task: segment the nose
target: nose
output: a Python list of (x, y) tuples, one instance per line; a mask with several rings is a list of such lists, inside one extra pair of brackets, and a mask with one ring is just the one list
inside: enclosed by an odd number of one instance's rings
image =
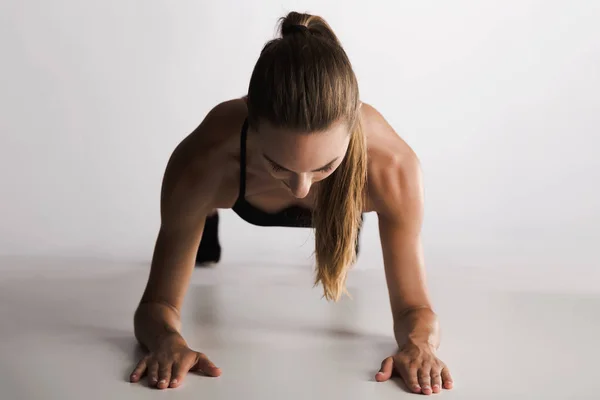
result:
[(305, 198), (308, 194), (312, 183), (310, 178), (305, 174), (300, 174), (291, 179), (290, 182), (289, 187), (294, 197), (301, 199), (301, 198)]

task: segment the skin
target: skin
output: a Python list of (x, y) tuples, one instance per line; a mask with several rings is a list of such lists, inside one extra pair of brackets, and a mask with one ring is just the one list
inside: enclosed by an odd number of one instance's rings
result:
[[(161, 225), (156, 243), (148, 282), (134, 317), (136, 339), (149, 351), (130, 375), (131, 382), (138, 382), (146, 374), (150, 385), (162, 389), (179, 387), (189, 371), (216, 377), (222, 373), (204, 354), (190, 349), (181, 334), (180, 312), (195, 263), (195, 255), (202, 235), (205, 217), (218, 208), (231, 208), (236, 201), (239, 184), (239, 132), (247, 113), (245, 99), (235, 99), (219, 104), (209, 113), (197, 129), (181, 142), (171, 156), (164, 175), (161, 197)], [(393, 374), (400, 375), (411, 391), (427, 395), (452, 388), (453, 382), (449, 370), (435, 354), (440, 342), (438, 322), (427, 291), (420, 235), (423, 215), (422, 181), (418, 159), (412, 150), (396, 133), (379, 112), (364, 102), (360, 110), (368, 147), (368, 186), (365, 212), (377, 212), (381, 245), (398, 350), (385, 359), (375, 377), (378, 382), (388, 381)], [(247, 145), (247, 200), (264, 211), (275, 212), (293, 204), (313, 208), (315, 188), (340, 165), (348, 147), (349, 137), (345, 122), (339, 121), (324, 132), (309, 134), (277, 130), (267, 124), (261, 124), (260, 132), (249, 130)]]

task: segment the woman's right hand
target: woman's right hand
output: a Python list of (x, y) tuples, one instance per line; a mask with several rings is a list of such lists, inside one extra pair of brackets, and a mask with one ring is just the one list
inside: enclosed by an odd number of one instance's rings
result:
[(195, 351), (189, 348), (181, 336), (175, 335), (164, 340), (156, 351), (151, 352), (141, 360), (133, 371), (130, 377), (130, 382), (139, 382), (144, 375), (148, 375), (148, 382), (150, 387), (156, 387), (160, 389), (175, 388), (181, 385), (188, 371), (199, 372), (212, 377), (219, 377), (222, 371), (214, 365), (204, 354)]

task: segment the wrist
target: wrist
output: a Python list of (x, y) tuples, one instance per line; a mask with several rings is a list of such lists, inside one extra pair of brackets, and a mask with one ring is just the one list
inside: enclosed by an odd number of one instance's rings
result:
[(427, 346), (434, 348), (439, 347), (439, 326), (437, 316), (429, 307), (416, 307), (407, 310), (400, 314), (394, 321), (394, 332), (397, 343), (401, 347), (406, 345)]
[(408, 347), (429, 348), (432, 350), (437, 350), (439, 343), (434, 335), (424, 336), (408, 335), (397, 340), (399, 347)]
[(162, 346), (166, 342), (173, 343), (177, 342), (185, 345), (185, 341), (179, 331), (181, 324), (178, 313), (171, 308), (161, 303), (153, 302), (141, 303), (135, 314), (134, 321), (134, 329), (135, 335), (141, 345), (150, 351), (154, 351)]
[(187, 346), (187, 343), (181, 334), (181, 333), (173, 329), (169, 329), (165, 328), (165, 332), (164, 332), (158, 337), (156, 341), (158, 346), (161, 346), (167, 343), (170, 345), (174, 344)]

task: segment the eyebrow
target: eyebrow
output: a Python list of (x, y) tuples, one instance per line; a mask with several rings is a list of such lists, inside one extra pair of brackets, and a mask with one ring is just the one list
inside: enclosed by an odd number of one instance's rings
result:
[[(294, 172), (282, 166), (278, 163), (273, 160), (263, 153), (263, 157), (272, 164), (284, 170), (290, 172)], [(318, 172), (326, 169), (330, 167), (333, 163), (339, 159), (339, 156), (332, 160), (328, 163), (321, 167), (310, 172)]]

